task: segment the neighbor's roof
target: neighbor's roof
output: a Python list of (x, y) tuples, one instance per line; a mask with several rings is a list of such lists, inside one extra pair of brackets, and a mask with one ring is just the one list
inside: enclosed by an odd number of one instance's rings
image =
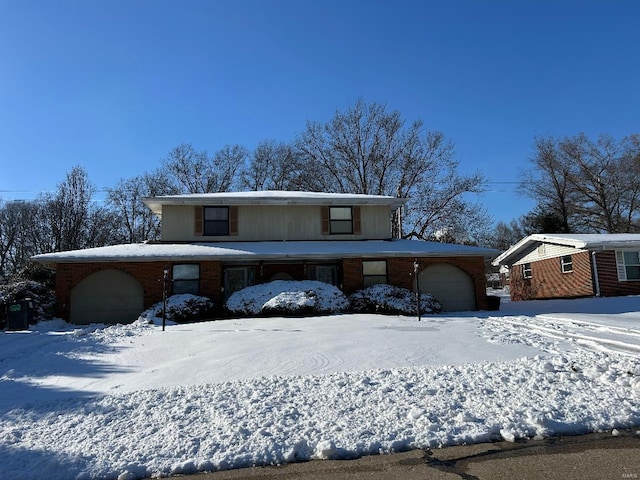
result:
[(408, 199), (389, 196), (314, 192), (290, 191), (253, 191), (249, 192), (233, 192), (173, 195), (144, 198), (143, 202), (155, 213), (160, 215), (163, 205), (290, 205), (332, 205), (336, 206), (367, 205), (384, 205), (392, 209), (398, 208), (408, 201)]
[(98, 262), (121, 262), (128, 261), (141, 262), (164, 261), (205, 261), (209, 260), (236, 261), (253, 261), (274, 259), (283, 260), (359, 258), (406, 257), (480, 256), (491, 259), (499, 252), (496, 250), (471, 246), (412, 240), (369, 240), (367, 241), (291, 241), (269, 242), (234, 242), (179, 244), (147, 243), (127, 244), (53, 253), (37, 255), (31, 259), (44, 264)]
[(496, 258), (492, 263), (494, 265), (510, 265), (515, 262), (535, 244), (545, 243), (572, 247), (578, 249), (595, 251), (630, 248), (640, 248), (640, 234), (533, 234), (523, 239)]

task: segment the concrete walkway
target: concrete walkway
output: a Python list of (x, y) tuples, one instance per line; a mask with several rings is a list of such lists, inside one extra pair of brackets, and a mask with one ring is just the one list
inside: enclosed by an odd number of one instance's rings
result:
[(397, 454), (364, 457), (356, 460), (328, 461), (315, 461), (271, 467), (260, 467), (186, 476), (195, 480), (251, 479), (358, 480), (394, 480), (461, 479), (465, 480), (514, 479), (534, 480), (541, 479), (640, 479), (640, 428), (575, 436), (556, 437), (538, 441), (529, 440), (512, 443), (504, 442), (452, 447), (430, 450), (415, 450)]

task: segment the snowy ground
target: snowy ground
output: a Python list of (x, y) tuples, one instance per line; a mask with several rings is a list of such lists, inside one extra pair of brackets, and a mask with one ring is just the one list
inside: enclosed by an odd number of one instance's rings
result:
[(127, 479), (322, 458), (343, 458), (423, 447), (583, 432), (640, 424), (640, 297), (503, 303), (500, 311), (427, 316), (419, 323), (414, 316), (341, 315), (307, 318), (252, 318), (169, 326), (165, 332), (153, 325), (72, 328), (58, 321), (41, 323), (28, 332), (0, 333), (0, 478), (24, 479), (113, 478)]

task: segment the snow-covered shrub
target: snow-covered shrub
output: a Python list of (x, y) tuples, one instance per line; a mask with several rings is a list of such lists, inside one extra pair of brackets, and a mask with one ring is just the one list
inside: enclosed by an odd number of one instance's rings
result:
[(30, 300), (33, 307), (33, 314), (34, 320), (45, 319), (50, 319), (54, 316), (56, 299), (55, 294), (48, 286), (42, 283), (30, 280), (25, 280), (0, 286), (0, 309), (4, 310), (6, 306), (18, 301), (25, 300)]
[[(177, 294), (167, 298), (166, 316), (165, 319), (170, 322), (187, 322), (205, 319), (211, 317), (213, 312), (214, 304), (209, 298), (190, 294)], [(159, 302), (143, 312), (139, 317), (137, 321), (145, 323), (161, 324), (162, 320), (163, 302)]]
[(227, 301), (225, 307), (228, 312), (235, 315), (306, 315), (343, 312), (348, 308), (349, 302), (343, 293), (336, 287), (323, 282), (307, 280), (303, 281), (289, 281), (280, 280), (245, 288), (232, 294)]
[[(416, 297), (416, 293), (404, 288), (383, 284), (377, 284), (354, 293), (349, 296), (352, 311), (359, 313), (379, 313), (402, 314), (410, 315), (417, 313)], [(436, 313), (440, 312), (442, 308), (440, 303), (431, 295), (427, 293), (421, 293), (420, 298), (420, 307), (421, 313)]]

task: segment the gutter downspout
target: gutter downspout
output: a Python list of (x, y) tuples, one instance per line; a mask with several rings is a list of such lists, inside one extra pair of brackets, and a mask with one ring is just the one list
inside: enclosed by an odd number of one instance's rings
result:
[(594, 282), (595, 296), (600, 298), (601, 294), (600, 287), (596, 257), (596, 252), (595, 250), (591, 252), (592, 258), (592, 266)]

